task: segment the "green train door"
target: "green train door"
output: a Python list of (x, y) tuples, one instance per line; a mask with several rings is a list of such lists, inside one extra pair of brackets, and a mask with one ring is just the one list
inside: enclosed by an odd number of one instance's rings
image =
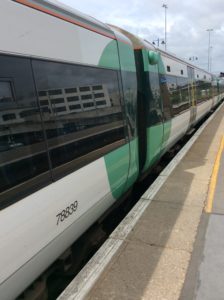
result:
[(147, 117), (147, 150), (146, 161), (144, 171), (150, 167), (160, 158), (162, 149), (164, 129), (163, 126), (163, 122), (162, 101), (160, 91), (159, 75), (158, 68), (158, 64), (149, 64), (149, 73), (148, 71), (149, 80), (148, 101), (149, 101)]

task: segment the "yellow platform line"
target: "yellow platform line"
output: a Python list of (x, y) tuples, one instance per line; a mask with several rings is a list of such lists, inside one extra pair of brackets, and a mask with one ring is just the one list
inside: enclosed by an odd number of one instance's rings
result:
[(211, 213), (213, 205), (215, 190), (217, 182), (218, 173), (219, 171), (221, 158), (224, 147), (224, 135), (221, 140), (220, 146), (216, 158), (213, 170), (209, 187), (208, 197), (207, 199), (207, 203), (205, 208), (205, 212), (207, 213)]

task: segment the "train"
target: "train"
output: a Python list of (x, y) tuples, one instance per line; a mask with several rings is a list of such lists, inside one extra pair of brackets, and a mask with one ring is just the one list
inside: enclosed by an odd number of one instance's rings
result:
[(115, 26), (105, 24), (91, 17), (53, 1), (37, 0), (1, 0), (0, 5), (0, 105), (0, 294), (1, 300), (15, 299), (95, 222), (115, 203), (133, 188), (134, 184), (143, 178), (168, 150), (188, 132), (207, 114), (220, 103), (224, 96), (224, 88), (223, 81), (212, 74), (158, 48), (137, 36)]

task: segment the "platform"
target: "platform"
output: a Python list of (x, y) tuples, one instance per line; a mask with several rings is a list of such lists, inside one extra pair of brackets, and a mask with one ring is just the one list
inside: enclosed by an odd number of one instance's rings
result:
[[(202, 126), (154, 182), (127, 216), (85, 267), (70, 284), (58, 299), (61, 300), (70, 299), (100, 300), (117, 299), (121, 300), (160, 299), (172, 300), (179, 299), (223, 299), (224, 291), (224, 237), (224, 198), (224, 154), (220, 145), (224, 134), (224, 105), (222, 104), (219, 108)], [(210, 200), (210, 210), (206, 203)]]

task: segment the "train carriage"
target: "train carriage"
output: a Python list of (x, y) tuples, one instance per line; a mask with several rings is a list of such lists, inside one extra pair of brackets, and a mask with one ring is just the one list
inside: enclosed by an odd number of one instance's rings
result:
[(115, 34), (109, 27), (89, 17), (84, 18), (81, 14), (67, 11), (48, 2), (26, 1), (2, 1), (0, 5), (1, 21), (5, 28), (9, 28), (10, 34), (6, 35), (1, 25), (1, 34), (2, 38), (0, 61), (0, 103), (1, 133), (0, 138), (1, 150), (0, 154), (1, 190), (0, 234), (2, 242), (0, 246), (0, 291), (1, 299), (10, 299), (19, 294), (28, 285), (67, 248), (93, 223), (133, 184), (138, 174), (136, 119), (134, 113), (136, 105), (136, 94), (137, 84), (134, 57), (130, 41), (120, 33)]
[(79, 237), (86, 230), (105, 213), (109, 207), (128, 192), (138, 180), (147, 173), (166, 151), (223, 98), (222, 81), (217, 85), (216, 79), (210, 74), (156, 48), (149, 43), (117, 27), (106, 25), (94, 19), (62, 5), (55, 5), (55, 1), (19, 0), (12, 1), (4, 0), (0, 2), (0, 32), (1, 36), (0, 55), (0, 237), (0, 295), (2, 300), (15, 298)]

